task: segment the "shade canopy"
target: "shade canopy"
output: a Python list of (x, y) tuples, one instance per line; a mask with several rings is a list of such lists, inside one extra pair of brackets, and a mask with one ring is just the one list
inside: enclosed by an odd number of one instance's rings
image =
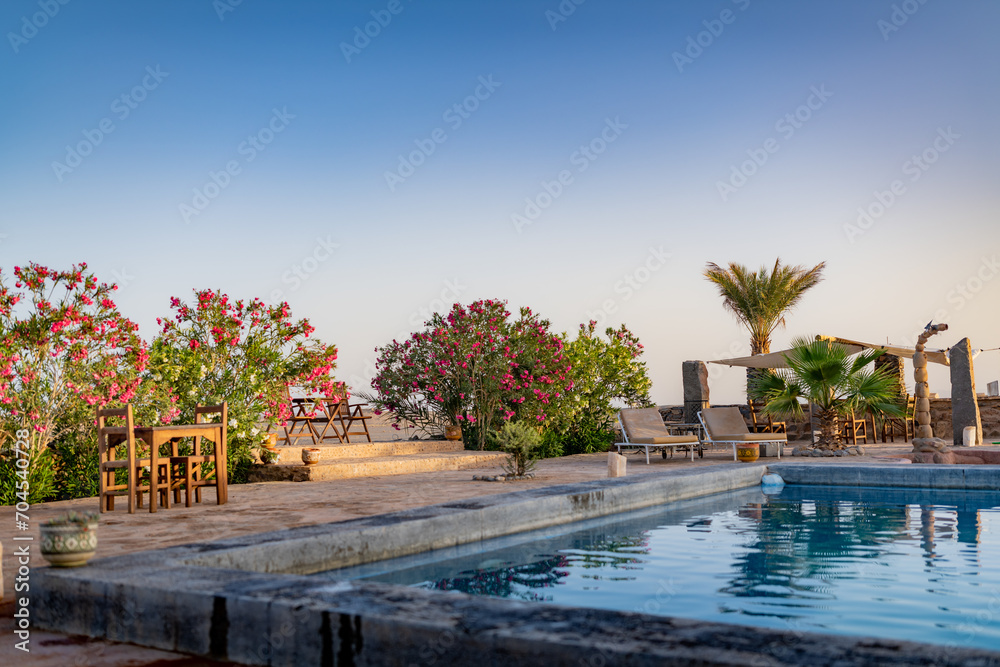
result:
[[(772, 369), (788, 367), (785, 357), (791, 350), (787, 349), (766, 354), (708, 361), (710, 363), (751, 368)], [(864, 349), (876, 349), (883, 350), (888, 354), (911, 359), (915, 352), (915, 348), (891, 345), (879, 345), (835, 337), (817, 336), (817, 340), (826, 340), (838, 343), (846, 347), (851, 355), (859, 353)], [(945, 365), (949, 365), (947, 350), (931, 349), (925, 349), (925, 353), (929, 362)]]
[[(911, 359), (916, 352), (915, 348), (892, 345), (880, 345), (854, 341), (837, 337), (817, 337), (826, 340), (828, 340), (850, 346), (861, 346), (866, 348), (883, 350), (888, 354)], [(947, 350), (925, 348), (924, 352), (929, 362), (945, 365), (950, 365)]]

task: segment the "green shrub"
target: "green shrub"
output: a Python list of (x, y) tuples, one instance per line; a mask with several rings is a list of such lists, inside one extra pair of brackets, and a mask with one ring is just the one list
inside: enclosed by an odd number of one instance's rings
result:
[(541, 440), (537, 427), (533, 427), (523, 423), (508, 421), (503, 426), (497, 435), (501, 450), (509, 455), (503, 464), (503, 468), (507, 474), (522, 477), (533, 470), (538, 456), (538, 450)]
[[(652, 404), (648, 393), (651, 386), (644, 361), (639, 361), (643, 348), (637, 337), (623, 325), (618, 329), (606, 328), (604, 339), (596, 334), (596, 322), (592, 321), (587, 325), (581, 324), (577, 339), (566, 344), (566, 356), (572, 367), (570, 373), (573, 383), (572, 392), (559, 401), (546, 425), (546, 443), (557, 444), (563, 455), (608, 451), (614, 440), (614, 425), (619, 407), (646, 407)], [(547, 451), (555, 452), (558, 447), (550, 446)]]
[(53, 479), (52, 454), (49, 448), (39, 451), (36, 445), (29, 449), (27, 468), (19, 467), (16, 462), (18, 458), (12, 443), (0, 453), (0, 505), (14, 505), (19, 502), (26, 502), (32, 504), (43, 502), (52, 497), (54, 485)]

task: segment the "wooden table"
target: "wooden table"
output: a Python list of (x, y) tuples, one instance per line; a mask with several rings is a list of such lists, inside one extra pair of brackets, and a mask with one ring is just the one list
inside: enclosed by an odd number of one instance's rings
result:
[[(227, 446), (224, 436), (224, 423), (203, 423), (197, 424), (146, 427), (138, 426), (134, 428), (134, 439), (143, 441), (150, 448), (150, 512), (157, 512), (157, 495), (161, 487), (159, 483), (158, 466), (165, 463), (169, 467), (171, 456), (159, 454), (160, 448), (165, 444), (187, 437), (199, 438), (206, 437), (214, 443), (214, 454), (216, 469), (216, 482), (218, 505), (225, 504), (228, 498), (227, 487)], [(136, 483), (134, 471), (130, 471), (129, 480), (129, 496), (134, 497)], [(166, 508), (169, 508), (170, 479), (168, 473), (166, 485), (167, 495)], [(116, 445), (126, 441), (125, 436), (115, 434)], [(129, 458), (135, 461), (135, 453), (131, 452)]]

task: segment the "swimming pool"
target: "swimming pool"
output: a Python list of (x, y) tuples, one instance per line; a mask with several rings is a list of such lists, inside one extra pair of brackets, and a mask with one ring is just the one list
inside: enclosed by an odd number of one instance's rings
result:
[(768, 497), (755, 488), (514, 536), (316, 575), (337, 579), (349, 578), (553, 604), (639, 612), (801, 631), (873, 636), (997, 650), (1000, 640), (1000, 492), (792, 486)]

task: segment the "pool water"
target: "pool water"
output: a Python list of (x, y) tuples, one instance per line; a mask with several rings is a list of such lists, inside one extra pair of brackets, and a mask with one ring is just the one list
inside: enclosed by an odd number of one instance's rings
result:
[(787, 487), (774, 496), (751, 489), (526, 534), (316, 575), (338, 579), (351, 578), (514, 599), (720, 621), (790, 630), (873, 636), (1000, 650), (1000, 494), (912, 489), (869, 489), (818, 487)]

